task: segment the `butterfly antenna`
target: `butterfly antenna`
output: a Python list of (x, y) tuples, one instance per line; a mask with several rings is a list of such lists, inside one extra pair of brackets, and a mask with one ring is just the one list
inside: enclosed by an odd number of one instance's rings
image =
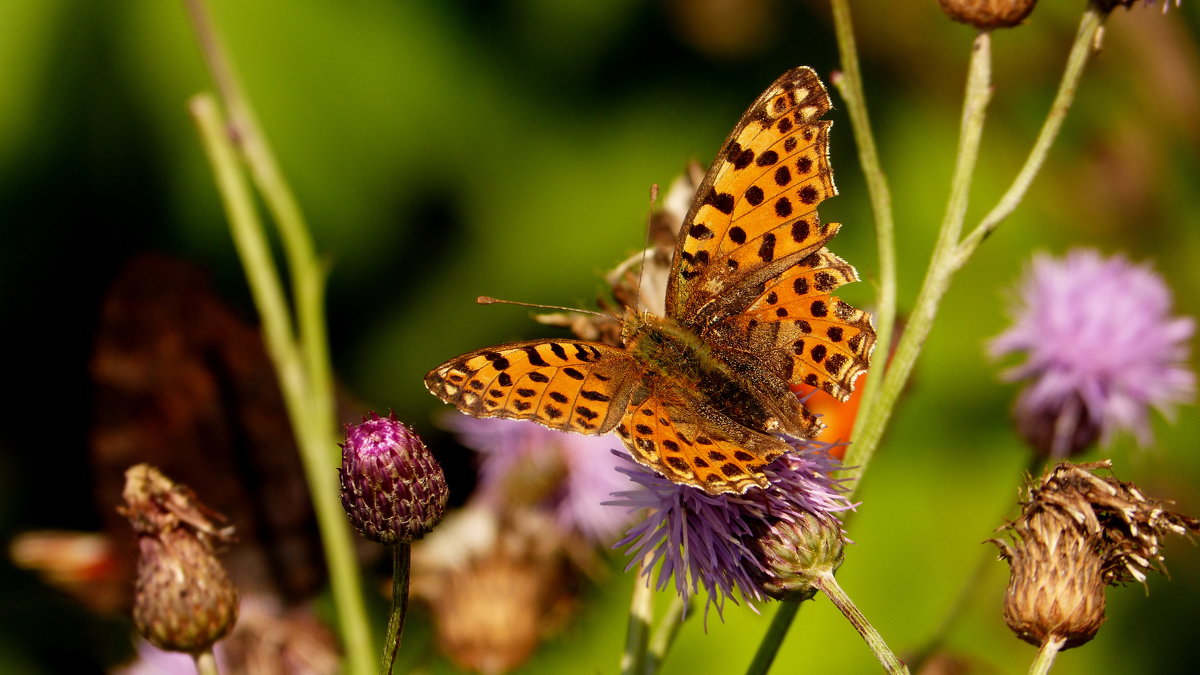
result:
[[(645, 245), (643, 249), (635, 296), (635, 300), (640, 306), (642, 282), (646, 267), (647, 258), (653, 251), (651, 240), (653, 225), (653, 209), (658, 197), (659, 187), (657, 184), (651, 184), (650, 199), (647, 210), (646, 222)], [(634, 307), (640, 311), (641, 307)]]
[(590, 310), (551, 305), (532, 303), (514, 301), (499, 299), (488, 296), (480, 296), (475, 299), (478, 304), (505, 304), (535, 308), (555, 310), (592, 315), (607, 318), (613, 318), (608, 314)]

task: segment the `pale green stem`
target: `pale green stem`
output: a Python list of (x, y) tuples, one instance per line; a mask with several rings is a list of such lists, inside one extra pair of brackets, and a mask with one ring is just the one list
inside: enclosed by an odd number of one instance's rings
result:
[(1009, 188), (995, 206), (963, 240), (956, 252), (954, 262), (956, 268), (961, 266), (973, 253), (981, 242), (1008, 216), (1013, 212), (1025, 194), (1044, 162), (1072, 103), (1085, 66), (1095, 47), (1095, 40), (1103, 25), (1105, 14), (1093, 4), (1089, 3), (1083, 15), (1055, 98), (1027, 160)]
[(792, 600), (779, 601), (779, 605), (746, 673), (748, 675), (764, 675), (768, 672), (797, 613), (801, 602)]
[(653, 612), (653, 590), (643, 577), (645, 566), (650, 563), (651, 555), (647, 554), (643, 559), (635, 577), (631, 601), (625, 648), (620, 661), (620, 671), (622, 675), (635, 675), (642, 672), (646, 657), (647, 643)]
[(915, 364), (918, 355), (932, 327), (940, 301), (949, 285), (953, 274), (952, 266), (966, 210), (971, 180), (977, 158), (984, 120), (984, 112), (990, 96), (990, 35), (982, 31), (974, 41), (968, 74), (957, 156), (946, 210), (928, 270), (913, 311), (898, 344), (885, 378), (875, 381), (872, 386), (880, 388), (879, 399), (846, 453), (847, 476), (852, 479), (851, 490), (855, 490), (877, 446), (899, 396)]
[(651, 636), (641, 675), (653, 675), (659, 671), (685, 620), (690, 613), (686, 612), (685, 602), (680, 594), (672, 594), (670, 603)]
[(391, 546), (393, 557), (393, 593), (391, 613), (389, 619), (380, 669), (381, 675), (388, 675), (392, 670), (400, 645), (408, 603), (411, 553), (411, 547), (408, 541)]
[(1065, 643), (1065, 638), (1050, 637), (1041, 647), (1035, 659), (1031, 664), (1029, 671), (1029, 675), (1044, 675), (1049, 672), (1053, 665), (1057, 655)]
[[(858, 154), (874, 216), (879, 265), (878, 293), (874, 311), (876, 338), (870, 375), (876, 383), (882, 381), (887, 368), (887, 360), (895, 321), (897, 289), (894, 235), (894, 219), (889, 186), (879, 158), (869, 119), (854, 35), (849, 0), (832, 0), (833, 18), (841, 62), (841, 73), (832, 80), (845, 102), (858, 150)], [(863, 393), (851, 439), (858, 439), (859, 430), (869, 416), (878, 398), (879, 386), (868, 386)]]
[(331, 460), (328, 446), (332, 444), (327, 428), (328, 422), (316, 419), (311, 407), (310, 383), (301, 353), (293, 339), (287, 303), (245, 175), (226, 133), (226, 126), (215, 101), (208, 95), (199, 95), (190, 100), (189, 109), (199, 129), (230, 224), (231, 232), (263, 325), (264, 344), (279, 377), (281, 391), (305, 469), (320, 530), (347, 661), (346, 672), (355, 675), (369, 673), (373, 648), (350, 527), (342, 510), (336, 487), (336, 466)]
[(194, 655), (194, 659), (198, 675), (219, 675), (220, 672), (211, 648), (200, 653)]
[(908, 674), (909, 669), (891, 650), (878, 632), (858, 609), (837, 582), (831, 572), (826, 572), (814, 578), (813, 585), (822, 591), (845, 616), (864, 640), (888, 673), (897, 674)]

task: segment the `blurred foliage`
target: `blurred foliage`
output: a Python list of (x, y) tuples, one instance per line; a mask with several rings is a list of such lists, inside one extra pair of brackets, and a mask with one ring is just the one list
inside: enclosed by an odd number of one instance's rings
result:
[[(415, 424), (449, 465), (471, 462), (432, 428), (442, 406), (422, 390), (422, 374), (448, 357), (494, 342), (551, 334), (519, 308), (475, 306), (476, 295), (589, 307), (604, 271), (642, 245), (650, 184), (667, 185), (690, 158), (708, 161), (744, 107), (781, 71), (805, 63), (826, 77), (838, 65), (827, 4), (819, 1), (558, 3), (548, 0), (489, 2), (212, 0), (216, 21), (330, 265), (329, 313), (336, 370), (352, 395)], [(209, 268), (228, 300), (253, 315), (213, 183), (184, 106), (189, 95), (210, 87), (180, 3), (11, 0), (0, 5), (0, 286), (12, 391), (0, 437), (0, 534), (36, 527), (98, 526), (86, 464), (91, 335), (101, 294), (124, 261), (145, 250), (166, 252)], [(1188, 1), (1164, 15), (1155, 8), (1115, 12), (1051, 158), (1021, 208), (983, 247), (956, 280), (875, 464), (867, 474), (841, 581), (897, 652), (915, 649), (927, 638), (979, 559), (979, 546), (1012, 508), (1025, 453), (1006, 416), (1015, 389), (1000, 383), (981, 346), (1005, 326), (1004, 297), (1032, 251), (1086, 246), (1152, 260), (1173, 286), (1179, 313), (1200, 315), (1200, 6)], [(934, 2), (854, 2), (869, 105), (896, 201), (902, 313), (920, 284), (949, 183), (971, 29), (945, 20)], [(971, 213), (982, 217), (1019, 168), (1053, 94), (1084, 0), (1041, 3), (1024, 26), (995, 34), (995, 86)], [(1179, 541), (1167, 553), (1175, 576), (1110, 594), (1110, 620), (1093, 643), (1061, 656), (1055, 673), (1182, 672), (1200, 601), (1200, 553)], [(40, 630), (63, 604), (23, 574), (5, 568), (0, 658), (29, 672), (113, 657), (104, 628)], [(1119, 477), (1200, 514), (1200, 421), (1187, 407), (1172, 426), (1156, 419), (1157, 446), (1141, 452), (1126, 438), (1110, 450)], [(583, 614), (528, 665), (527, 672), (615, 672), (625, 628), (630, 576), (615, 574), (589, 595)], [(876, 270), (871, 216), (845, 111), (835, 108), (832, 155), (842, 196), (822, 206), (823, 219), (845, 223), (833, 247), (868, 280), (843, 296), (869, 305)], [(774, 609), (759, 615), (740, 607), (686, 625), (665, 672), (735, 672), (745, 667)], [(873, 672), (874, 659), (828, 602), (804, 606), (775, 668), (780, 672)], [(1007, 632), (1000, 615), (1006, 568), (997, 562), (980, 585), (980, 601), (949, 637), (949, 647), (981, 672), (1024, 672), (1034, 652)], [(422, 628), (413, 628), (402, 655), (433, 672), (451, 672), (421, 647)]]

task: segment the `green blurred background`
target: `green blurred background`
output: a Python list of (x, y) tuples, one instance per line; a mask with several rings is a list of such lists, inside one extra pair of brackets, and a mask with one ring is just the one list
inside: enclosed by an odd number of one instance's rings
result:
[[(448, 462), (469, 463), (431, 423), (442, 406), (425, 392), (420, 377), (443, 359), (494, 342), (552, 334), (521, 309), (473, 305), (476, 295), (587, 307), (601, 287), (601, 273), (642, 245), (649, 185), (667, 185), (690, 158), (708, 162), (744, 107), (781, 71), (806, 63), (826, 78), (839, 64), (826, 2), (757, 0), (564, 3), (550, 0), (471, 2), (213, 0), (211, 9), (322, 250), (330, 258), (329, 315), (336, 371), (352, 395), (413, 423)], [(227, 301), (253, 315), (215, 188), (184, 105), (190, 95), (211, 88), (180, 3), (7, 0), (0, 7), (0, 280), (10, 397), (0, 429), (0, 536), (45, 527), (86, 529), (98, 526), (86, 468), (91, 340), (103, 291), (124, 262), (140, 252), (159, 250), (209, 269)], [(1088, 246), (1152, 261), (1173, 286), (1179, 313), (1200, 315), (1200, 7), (1190, 1), (1171, 11), (1117, 11), (1108, 23), (1102, 52), (1091, 62), (1060, 140), (1021, 208), (977, 253), (950, 290), (905, 399), (860, 492), (842, 583), (896, 651), (911, 650), (927, 639), (980, 556), (980, 544), (1010, 511), (1025, 453), (1007, 418), (1015, 388), (1001, 383), (982, 346), (1006, 326), (1005, 295), (1033, 251)], [(895, 199), (902, 312), (911, 307), (941, 215), (951, 167), (971, 29), (945, 19), (935, 2), (854, 2), (869, 106)], [(994, 90), (969, 223), (989, 209), (1021, 164), (1054, 92), (1083, 1), (1043, 2), (1023, 27), (994, 35)], [(1200, 634), (1200, 557), (1195, 546), (1173, 539), (1167, 551), (1172, 577), (1109, 592), (1109, 620), (1091, 644), (1060, 656), (1056, 673), (1191, 672), (1186, 656)], [(5, 562), (0, 588), (14, 599), (0, 607), (0, 671), (86, 672), (119, 657), (125, 628), (97, 623)], [(1118, 476), (1200, 515), (1200, 423), (1191, 405), (1170, 425), (1155, 417), (1156, 446), (1141, 451), (1127, 438), (1085, 459), (1114, 458)], [(616, 672), (631, 578), (620, 575), (588, 593), (584, 611), (526, 667), (528, 672)], [(841, 196), (822, 205), (822, 218), (845, 224), (832, 247), (866, 278), (842, 296), (869, 306), (877, 273), (871, 215), (844, 106), (834, 92), (832, 156)], [(777, 662), (776, 672), (859, 673), (877, 670), (871, 655), (827, 601), (805, 605)], [(1035, 651), (1009, 634), (999, 614), (1007, 568), (997, 562), (981, 585), (981, 601), (949, 635), (949, 648), (977, 673), (1024, 673)], [(774, 608), (761, 616), (736, 606), (721, 621), (687, 623), (665, 672), (737, 672), (745, 668)], [(428, 672), (453, 672), (435, 658), (421, 662)], [(418, 622), (405, 646), (429, 634)]]

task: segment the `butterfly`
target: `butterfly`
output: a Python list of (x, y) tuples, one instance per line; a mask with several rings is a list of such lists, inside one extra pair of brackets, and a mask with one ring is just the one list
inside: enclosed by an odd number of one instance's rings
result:
[(858, 279), (854, 268), (824, 247), (841, 226), (819, 222), (816, 205), (837, 193), (828, 160), (829, 121), (819, 119), (831, 108), (828, 93), (812, 68), (797, 67), (781, 75), (742, 115), (702, 181), (677, 236), (667, 282), (664, 317), (627, 307), (621, 321), (621, 346), (572, 339), (517, 341), (466, 353), (435, 368), (424, 379), (430, 392), (471, 416), (531, 420), (554, 429), (597, 435), (615, 431), (634, 459), (672, 481), (713, 493), (743, 493), (752, 486), (767, 487), (766, 465), (792, 449), (783, 436), (810, 440), (823, 426), (788, 387), (806, 383), (845, 401), (857, 377), (867, 370), (875, 339), (870, 315), (830, 295), (835, 288)]

